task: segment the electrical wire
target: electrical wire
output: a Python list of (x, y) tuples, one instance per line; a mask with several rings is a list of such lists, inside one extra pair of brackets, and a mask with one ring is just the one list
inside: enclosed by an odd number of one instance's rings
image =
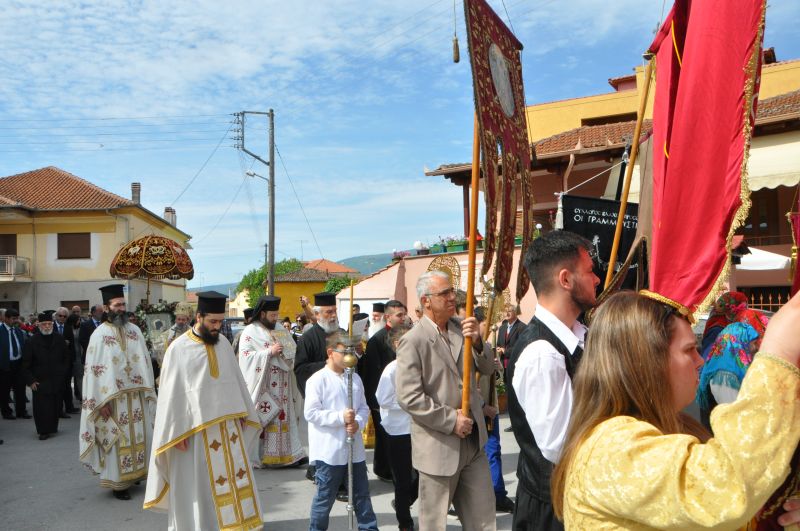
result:
[(324, 256), (318, 242), (301, 202), (285, 164), (277, 145), (275, 145), (275, 149), (281, 162), (283, 168), (299, 206), (301, 212), (309, 229), (313, 240), (321, 258), (324, 258)]
[(187, 184), (177, 197), (172, 202), (169, 206), (173, 206), (183, 195), (195, 181), (200, 174), (205, 168), (210, 160), (216, 153), (222, 143), (227, 137), (234, 124), (233, 122), (232, 122), (219, 141), (211, 153), (205, 161), (197, 172)]

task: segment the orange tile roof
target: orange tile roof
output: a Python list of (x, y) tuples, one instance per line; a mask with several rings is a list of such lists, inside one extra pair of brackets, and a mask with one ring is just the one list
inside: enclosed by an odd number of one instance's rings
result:
[(275, 278), (275, 282), (326, 282), (333, 276), (323, 270), (305, 267), (299, 270), (281, 275)]
[(133, 201), (116, 195), (57, 167), (50, 166), (44, 168), (0, 178), (0, 206), (17, 206), (33, 210), (94, 210), (116, 208), (121, 206), (134, 205)]
[(800, 89), (794, 91), (779, 95), (763, 100), (758, 103), (757, 115), (757, 119), (766, 119), (791, 114), (795, 114), (800, 113)]
[(359, 273), (358, 271), (344, 265), (324, 259), (318, 259), (310, 261), (304, 263), (305, 267), (310, 269), (314, 269), (327, 272), (328, 273)]

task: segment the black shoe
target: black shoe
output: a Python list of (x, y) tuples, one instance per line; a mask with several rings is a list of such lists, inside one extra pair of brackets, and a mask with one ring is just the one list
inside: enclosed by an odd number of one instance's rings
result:
[[(63, 412), (59, 414), (59, 418), (63, 419), (67, 419), (71, 418), (71, 416)], [(117, 492), (116, 490), (115, 492)]]
[(288, 466), (288, 468), (298, 468), (304, 465), (308, 464), (308, 457), (304, 457), (302, 458), (296, 462)]
[(39, 436), (39, 440), (47, 440), (49, 438), (49, 434), (45, 434), (40, 434)]
[(27, 419), (31, 419), (34, 418), (30, 415), (26, 413), (21, 414), (23, 415), (17, 415), (17, 418)]
[(315, 484), (315, 468), (310, 466), (307, 469), (305, 477), (310, 481)]
[(128, 489), (124, 489), (126, 490), (114, 491), (113, 490), (113, 494), (116, 499), (123, 500), (130, 500), (131, 498)]
[(507, 496), (505, 496), (496, 500), (496, 512), (514, 513), (514, 501)]
[(3, 419), (10, 420), (15, 420), (16, 418), (13, 414), (9, 413), (6, 413), (2, 414)]
[(66, 409), (66, 413), (71, 414), (76, 414), (80, 412), (80, 410), (74, 407), (67, 410)]
[(347, 503), (348, 501), (348, 495), (346, 491), (342, 492), (338, 492), (336, 496), (336, 500), (338, 501)]
[(513, 430), (512, 426), (509, 426), (507, 427), (502, 431), (507, 432), (512, 432)]
[(393, 481), (392, 477), (385, 477), (377, 475), (379, 476), (377, 476), (380, 481), (381, 481), (389, 483), (393, 483)]
[(457, 517), (457, 514), (454, 508), (454, 507), (451, 506), (447, 513), (448, 515), (453, 517)]
[(393, 510), (396, 510), (395, 501), (395, 499), (392, 499), (391, 502), (391, 506)]

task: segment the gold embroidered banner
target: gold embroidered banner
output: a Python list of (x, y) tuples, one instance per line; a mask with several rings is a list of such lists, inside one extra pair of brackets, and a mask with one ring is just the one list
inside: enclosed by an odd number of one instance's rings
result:
[[(465, 14), (473, 79), (475, 105), (479, 123), (481, 148), (481, 168), (483, 176), (486, 207), (486, 226), (484, 238), (484, 254), (481, 275), (487, 275), (494, 260), (495, 266), (495, 290), (499, 293), (508, 286), (512, 270), (518, 196), (522, 199), (523, 217), (523, 256), (533, 234), (532, 201), (532, 185), (529, 172), (531, 156), (526, 124), (525, 105), (520, 54), (523, 46), (484, 0), (465, 0)], [(519, 267), (518, 271), (516, 297), (521, 300), (528, 288), (529, 282), (525, 268)]]

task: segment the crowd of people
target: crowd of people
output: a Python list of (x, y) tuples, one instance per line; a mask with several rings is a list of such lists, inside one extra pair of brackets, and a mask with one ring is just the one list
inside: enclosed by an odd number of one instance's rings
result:
[[(514, 530), (744, 528), (767, 530), (799, 522), (800, 441), (800, 339), (793, 329), (800, 316), (800, 299), (795, 297), (772, 318), (748, 307), (745, 295), (730, 291), (719, 298), (708, 319), (699, 345), (681, 303), (651, 292), (619, 292), (596, 308), (597, 279), (586, 239), (558, 230), (532, 241), (523, 260), (538, 300), (529, 323), (520, 321), (518, 307), (506, 305), (491, 342), (484, 308), (469, 317), (447, 272), (431, 271), (418, 277), (416, 321), (401, 300), (375, 304), (370, 315), (354, 308), (349, 330), (341, 328), (334, 293), (322, 292), (301, 301), (305, 312), (294, 322), (280, 318), (280, 297), (264, 296), (246, 313), (246, 327), (234, 337), (224, 334), (226, 296), (215, 292), (199, 293), (197, 309), (178, 307), (163, 356), (154, 367), (143, 333), (129, 319), (121, 284), (102, 288), (103, 304), (92, 308), (88, 320), (64, 308), (39, 314), (33, 333), (20, 327), (18, 311), (6, 310), (0, 330), (0, 398), (13, 394), (14, 412), (3, 402), (3, 418), (28, 418), (24, 386), (30, 386), (36, 430), (44, 440), (57, 430), (59, 417), (74, 412), (73, 397), (81, 402), (79, 457), (119, 499), (130, 499), (129, 488), (147, 479), (144, 508), (168, 512), (170, 529), (260, 529), (263, 525), (257, 485), (259, 469), (304, 466), (317, 491), (309, 508), (310, 530), (327, 529), (333, 503), (345, 500), (361, 530), (378, 529), (369, 491), (364, 434), (374, 439), (373, 474), (394, 486), (393, 506), (399, 529), (445, 530), (449, 513), (458, 517), (464, 529), (495, 530), (497, 512), (512, 512)], [(515, 500), (510, 499), (503, 482), (497, 383), (506, 386), (510, 426), (519, 448)], [(463, 356), (471, 356), (477, 376), (464, 379)], [(308, 423), (308, 451), (300, 441), (301, 422)], [(698, 419), (684, 412), (692, 402), (700, 407)], [(470, 407), (462, 410), (465, 383)], [(411, 516), (411, 506), (417, 506), (418, 524)], [(473, 351), (463, 352), (468, 337)]]

